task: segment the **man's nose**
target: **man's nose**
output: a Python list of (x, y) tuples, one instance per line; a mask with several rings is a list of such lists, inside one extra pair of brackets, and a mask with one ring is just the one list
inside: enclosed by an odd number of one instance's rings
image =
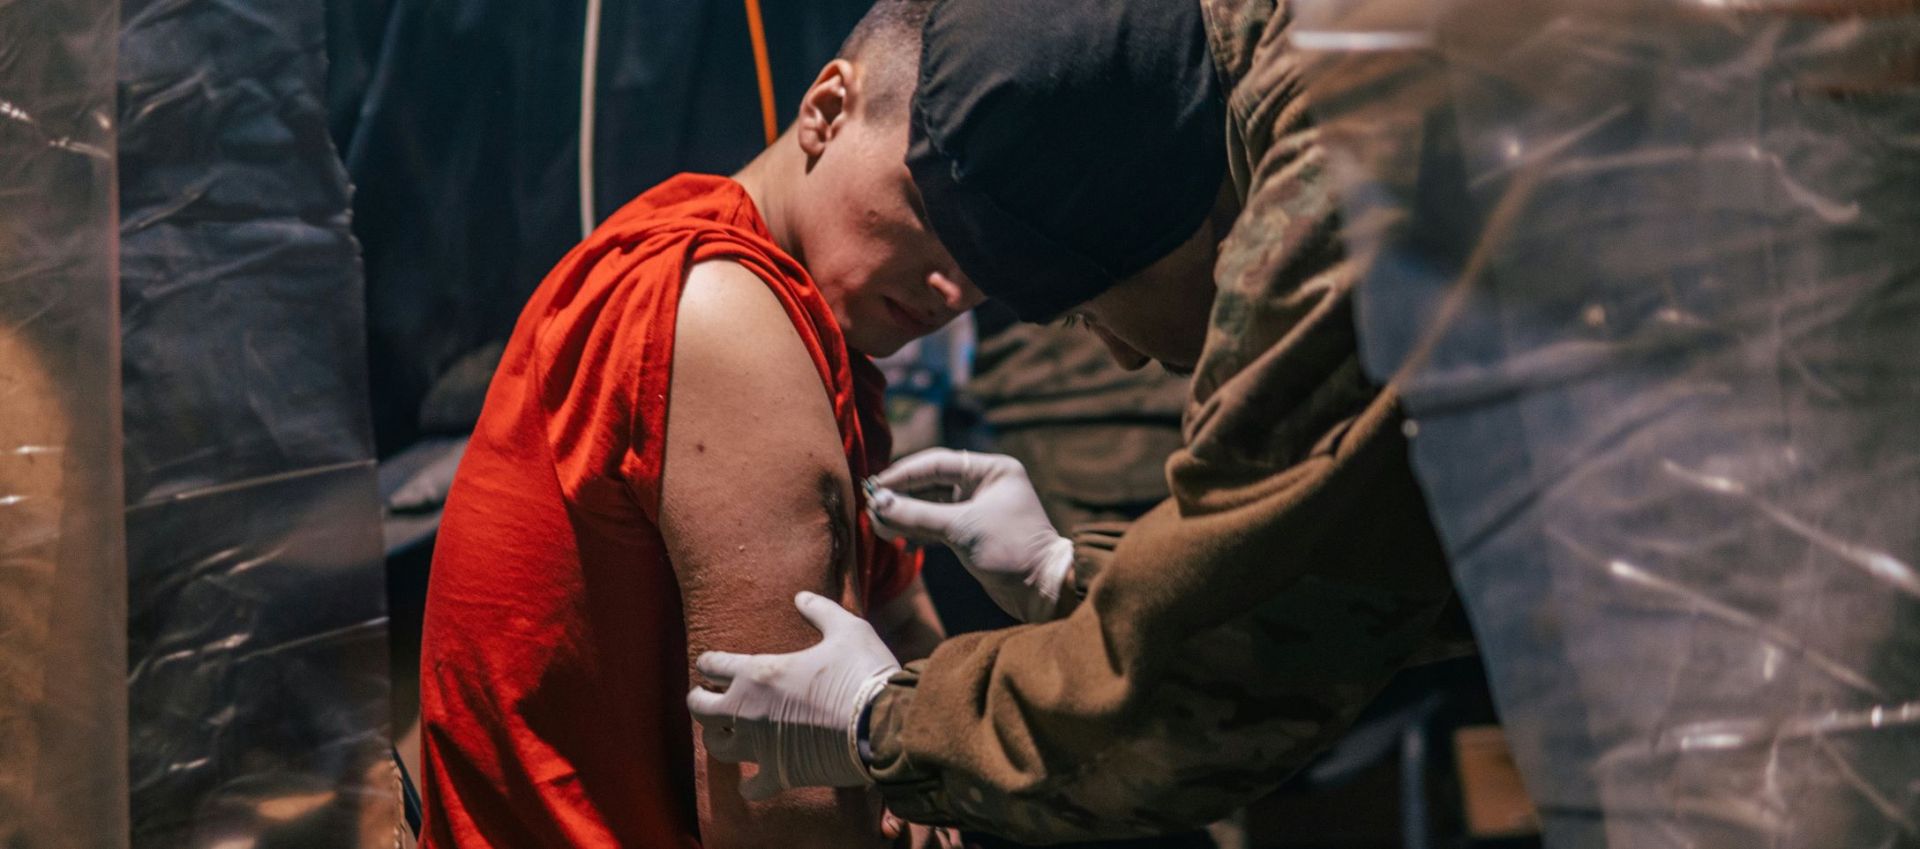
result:
[(1150, 361), (1150, 357), (1138, 351), (1103, 328), (1097, 325), (1089, 325), (1094, 333), (1107, 348), (1112, 359), (1122, 370), (1133, 371), (1143, 368)]
[(940, 296), (943, 306), (955, 314), (969, 310), (983, 302), (987, 296), (969, 282), (962, 280), (957, 280), (938, 271), (928, 274), (927, 284)]

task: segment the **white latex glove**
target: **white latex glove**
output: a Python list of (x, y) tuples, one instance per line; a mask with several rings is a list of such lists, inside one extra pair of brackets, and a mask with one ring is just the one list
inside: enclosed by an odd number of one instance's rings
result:
[[(908, 456), (871, 479), (876, 486), (867, 503), (876, 532), (887, 537), (904, 536), (917, 542), (946, 544), (1001, 608), (1025, 623), (1052, 619), (1073, 561), (1073, 543), (1056, 532), (1047, 517), (1022, 465), (1012, 457), (935, 448)], [(925, 492), (952, 496), (952, 504), (911, 497)]]
[(821, 595), (801, 591), (794, 600), (799, 611), (822, 635), (822, 640), (810, 648), (790, 654), (745, 655), (705, 651), (696, 659), (696, 671), (724, 690), (715, 692), (695, 686), (686, 697), (689, 710), (702, 727), (702, 737), (707, 753), (725, 762), (757, 762), (760, 771), (741, 785), (741, 794), (749, 800), (767, 799), (784, 789), (807, 786), (858, 787), (872, 780), (856, 746), (859, 716), (900, 666), (868, 622)]

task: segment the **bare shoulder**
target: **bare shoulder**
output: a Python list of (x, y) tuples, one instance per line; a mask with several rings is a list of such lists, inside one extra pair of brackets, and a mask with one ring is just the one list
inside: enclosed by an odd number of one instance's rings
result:
[[(765, 282), (747, 268), (730, 261), (708, 261), (690, 268), (676, 317), (673, 392), (697, 392), (704, 400), (700, 407), (749, 408), (763, 412), (815, 410), (817, 404), (830, 419), (830, 406), (824, 406), (827, 390), (810, 355), (782, 304)], [(669, 409), (680, 406), (680, 398), (674, 398)]]
[(710, 260), (690, 266), (679, 302), (677, 332), (682, 333), (732, 335), (748, 329), (768, 332), (780, 330), (793, 335), (792, 323), (778, 299), (765, 281), (741, 264), (730, 260)]

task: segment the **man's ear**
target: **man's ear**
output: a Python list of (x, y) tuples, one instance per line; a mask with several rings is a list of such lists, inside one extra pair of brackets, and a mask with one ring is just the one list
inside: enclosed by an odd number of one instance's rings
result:
[(843, 59), (835, 59), (822, 69), (803, 97), (796, 126), (799, 143), (809, 159), (819, 157), (828, 143), (838, 134), (852, 114), (853, 98), (858, 96), (854, 65)]

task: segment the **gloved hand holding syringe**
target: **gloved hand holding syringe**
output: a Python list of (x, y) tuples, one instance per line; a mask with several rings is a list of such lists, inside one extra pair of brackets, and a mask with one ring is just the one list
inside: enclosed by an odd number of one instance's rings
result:
[(1062, 590), (1072, 575), (1073, 544), (1054, 529), (1022, 465), (1012, 457), (936, 448), (910, 455), (867, 481), (868, 511), (877, 534), (889, 538), (904, 537), (920, 544), (946, 544), (1001, 608), (1025, 623), (1044, 621), (1055, 616)]

